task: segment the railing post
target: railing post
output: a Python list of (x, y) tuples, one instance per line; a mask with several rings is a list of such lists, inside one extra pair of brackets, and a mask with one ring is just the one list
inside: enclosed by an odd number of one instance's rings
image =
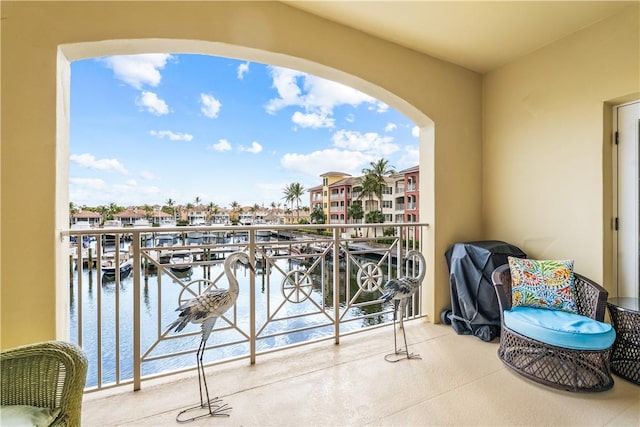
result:
[(133, 316), (133, 359), (133, 379), (134, 391), (140, 390), (141, 386), (141, 316), (140, 312), (141, 298), (141, 276), (140, 272), (141, 262), (140, 231), (134, 231), (132, 239), (133, 255)]
[[(256, 363), (256, 315), (255, 313), (256, 309), (255, 274), (250, 274), (250, 290), (249, 303), (250, 311), (249, 309), (250, 347), (250, 364), (252, 365)], [(256, 263), (256, 257), (255, 255), (256, 243), (255, 236), (257, 231), (253, 228), (249, 228), (249, 255), (250, 261), (255, 269)]]
[(76, 248), (77, 252), (76, 272), (77, 276), (77, 285), (76, 290), (77, 292), (76, 297), (78, 310), (77, 325), (77, 333), (78, 345), (82, 347), (83, 343), (83, 318), (82, 289), (83, 283), (82, 272), (83, 274), (84, 261), (82, 255), (82, 241), (83, 235), (78, 235), (77, 238), (79, 238), (80, 242)]
[(340, 264), (339, 266), (340, 258), (340, 228), (336, 226), (333, 230), (333, 296), (334, 318), (334, 328), (335, 344), (340, 344), (340, 273)]

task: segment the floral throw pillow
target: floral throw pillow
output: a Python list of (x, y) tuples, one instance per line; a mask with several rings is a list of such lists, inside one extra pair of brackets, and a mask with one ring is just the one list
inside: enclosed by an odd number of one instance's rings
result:
[(508, 261), (511, 274), (512, 292), (512, 307), (521, 306), (527, 306), (572, 312), (578, 312), (574, 296), (574, 283), (573, 260), (537, 260), (508, 257)]

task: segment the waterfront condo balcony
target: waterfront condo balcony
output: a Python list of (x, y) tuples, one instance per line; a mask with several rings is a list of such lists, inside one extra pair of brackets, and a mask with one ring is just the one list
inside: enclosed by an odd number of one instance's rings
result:
[[(70, 261), (72, 340), (82, 345), (90, 360), (83, 411), (83, 426), (124, 425), (175, 425), (178, 412), (199, 402), (198, 380), (194, 367), (201, 332), (196, 325), (180, 333), (166, 329), (175, 317), (175, 306), (209, 287), (227, 287), (221, 268), (231, 252), (247, 251), (256, 274), (238, 264), (233, 270), (241, 291), (235, 307), (218, 321), (203, 356), (210, 391), (231, 407), (228, 417), (198, 419), (192, 425), (638, 425), (640, 388), (617, 377), (612, 391), (592, 395), (565, 393), (529, 382), (505, 367), (496, 356), (498, 341), (488, 343), (471, 336), (457, 335), (450, 326), (436, 325), (422, 313), (425, 295), (420, 289), (409, 302), (402, 317), (410, 353), (420, 356), (409, 360), (394, 350), (405, 346), (399, 321), (394, 326), (392, 305), (380, 303), (382, 282), (399, 275), (425, 277), (423, 260), (413, 255), (420, 247), (426, 224), (394, 224), (395, 235), (382, 238), (354, 236), (343, 226), (307, 226), (302, 233), (299, 226), (275, 226), (266, 234), (264, 227), (189, 227), (187, 233), (179, 227), (68, 231), (72, 245)], [(122, 258), (131, 268), (111, 275), (102, 260), (108, 255), (110, 259)], [(312, 234), (321, 227), (332, 235)], [(527, 396), (527, 405), (521, 403), (522, 396)]]
[[(90, 361), (86, 387), (89, 392), (128, 385), (137, 390), (145, 381), (194, 369), (201, 328), (193, 324), (180, 333), (168, 326), (176, 319), (176, 307), (208, 290), (235, 286), (239, 295), (228, 312), (217, 322), (206, 363), (213, 365), (248, 359), (252, 364), (268, 353), (327, 340), (338, 343), (342, 337), (383, 326), (393, 320), (393, 307), (381, 301), (384, 283), (391, 278), (410, 275), (421, 283), (426, 274), (426, 262), (420, 250), (427, 224), (390, 224), (394, 232), (383, 237), (379, 227), (360, 224), (356, 227), (343, 225), (247, 226), (136, 227), (132, 228), (71, 230), (62, 234), (69, 236), (70, 334), (72, 340), (82, 346)], [(423, 317), (422, 290), (418, 289), (405, 307), (400, 307), (407, 319)], [(244, 252), (248, 257), (248, 265), (230, 263), (235, 252)]]

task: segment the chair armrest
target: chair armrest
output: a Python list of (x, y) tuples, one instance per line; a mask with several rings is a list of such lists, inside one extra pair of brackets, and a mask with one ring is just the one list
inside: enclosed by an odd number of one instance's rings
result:
[(497, 297), (500, 309), (500, 316), (502, 321), (503, 311), (511, 309), (511, 277), (508, 263), (496, 268), (492, 274), (492, 280)]
[(58, 341), (48, 341), (18, 347), (4, 351), (0, 355), (0, 369), (1, 373), (0, 390), (0, 404), (5, 405), (27, 405), (53, 409), (60, 408), (61, 412), (53, 425), (59, 424), (66, 425), (81, 425), (81, 406), (88, 364), (87, 358), (81, 349), (74, 344)]
[(592, 318), (599, 321), (604, 321), (608, 295), (608, 291), (597, 283), (579, 274), (574, 273), (575, 279), (575, 294), (576, 304), (578, 308), (578, 313), (585, 316)]

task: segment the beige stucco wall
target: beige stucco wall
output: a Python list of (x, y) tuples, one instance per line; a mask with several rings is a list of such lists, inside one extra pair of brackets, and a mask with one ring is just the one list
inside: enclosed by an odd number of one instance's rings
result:
[(506, 240), (519, 246), (533, 258), (574, 258), (576, 270), (609, 287), (611, 278), (612, 236), (612, 188), (610, 124), (611, 113), (609, 104), (640, 97), (640, 38), (638, 3), (615, 16), (583, 30), (486, 75), (484, 81), (483, 211), (485, 237)]
[(69, 294), (65, 250), (58, 233), (67, 226), (68, 189), (67, 101), (64, 94), (68, 87), (69, 60), (107, 54), (149, 52), (200, 52), (232, 56), (296, 68), (349, 84), (391, 104), (424, 128), (421, 138), (421, 220), (432, 224), (425, 247), (429, 273), (424, 284), (428, 314), (434, 319), (449, 300), (447, 271), (442, 254), (453, 241), (481, 238), (481, 197), (482, 77), (470, 71), (397, 46), (304, 13), (279, 3), (261, 2), (2, 2), (2, 95), (1, 198), (0, 216), (2, 236), (0, 252), (1, 320), (1, 347), (5, 348), (27, 342), (66, 337)]

